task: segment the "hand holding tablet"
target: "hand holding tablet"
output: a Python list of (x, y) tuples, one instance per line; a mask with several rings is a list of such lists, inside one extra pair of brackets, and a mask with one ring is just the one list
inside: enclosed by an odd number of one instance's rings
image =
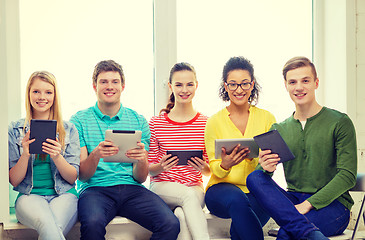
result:
[(126, 153), (127, 151), (134, 148), (138, 148), (138, 147), (137, 143), (142, 141), (141, 140), (142, 132), (137, 130), (136, 131), (124, 130), (106, 130), (105, 135), (105, 140), (108, 141), (112, 142), (115, 146), (118, 146), (119, 150), (117, 154), (110, 156), (104, 158), (103, 161), (106, 162), (118, 162), (133, 163), (138, 162), (138, 160), (126, 157)]
[(42, 150), (42, 145), (44, 141), (45, 143), (47, 138), (48, 139), (56, 140), (56, 135), (57, 121), (55, 120), (44, 120), (32, 119), (30, 125), (30, 139), (35, 139), (35, 141), (30, 144), (29, 147), (29, 153), (32, 154), (48, 154)]
[(271, 130), (271, 131), (255, 136), (254, 139), (255, 141), (261, 149), (262, 150), (271, 150), (271, 153), (275, 154), (279, 154), (278, 155), (280, 159), (279, 163), (285, 162), (291, 160), (295, 158), (294, 154), (291, 151), (286, 143), (283, 139), (280, 134), (277, 130)]
[(257, 145), (253, 139), (251, 138), (243, 138), (241, 139), (216, 139), (215, 142), (215, 158), (217, 159), (221, 159), (221, 154), (222, 148), (225, 148), (227, 154), (230, 154), (237, 145), (240, 144), (240, 146), (237, 152), (238, 152), (244, 148), (249, 148), (250, 153), (249, 154), (247, 158), (254, 158), (258, 157), (259, 149)]
[(203, 151), (201, 150), (191, 150), (173, 151), (169, 151), (168, 149), (167, 154), (171, 154), (173, 156), (177, 156), (177, 157), (179, 160), (177, 164), (178, 165), (188, 165), (188, 160), (191, 160), (192, 157), (197, 157), (201, 159), (203, 159)]

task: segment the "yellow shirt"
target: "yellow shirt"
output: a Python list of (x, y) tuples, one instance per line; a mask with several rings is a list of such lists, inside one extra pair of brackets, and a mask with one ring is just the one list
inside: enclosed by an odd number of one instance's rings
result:
[(249, 192), (246, 186), (246, 177), (254, 170), (258, 163), (258, 158), (254, 158), (253, 160), (246, 159), (240, 163), (227, 170), (220, 167), (221, 159), (215, 159), (215, 139), (252, 138), (257, 135), (268, 131), (272, 124), (276, 122), (275, 117), (269, 112), (251, 105), (248, 112), (250, 112), (244, 136), (241, 132), (234, 124), (231, 120), (227, 108), (221, 110), (208, 119), (205, 131), (205, 144), (211, 170), (212, 174), (207, 186), (207, 190), (212, 185), (222, 182), (227, 182), (235, 185), (240, 188), (243, 192), (247, 193)]

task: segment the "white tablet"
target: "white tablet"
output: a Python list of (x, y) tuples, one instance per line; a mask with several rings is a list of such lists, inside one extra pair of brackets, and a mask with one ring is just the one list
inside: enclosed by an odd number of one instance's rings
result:
[(215, 142), (215, 158), (217, 159), (221, 159), (221, 150), (223, 146), (226, 150), (229, 155), (237, 145), (237, 143), (241, 145), (239, 149), (240, 150), (244, 148), (248, 147), (250, 151), (249, 156), (246, 158), (254, 158), (258, 157), (259, 152), (259, 148), (258, 146), (252, 138), (244, 138), (240, 139), (216, 139)]
[(138, 147), (137, 143), (141, 141), (141, 138), (142, 132), (137, 130), (138, 131), (122, 130), (106, 130), (105, 135), (105, 140), (107, 140), (112, 141), (115, 145), (119, 147), (119, 152), (115, 155), (107, 157), (106, 157), (102, 160), (105, 162), (118, 162), (133, 163), (139, 161), (134, 159), (129, 158), (124, 154), (129, 150)]

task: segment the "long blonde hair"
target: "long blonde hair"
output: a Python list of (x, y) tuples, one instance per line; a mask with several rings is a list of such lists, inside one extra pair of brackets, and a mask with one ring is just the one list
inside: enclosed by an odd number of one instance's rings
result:
[(51, 84), (54, 88), (54, 100), (53, 104), (50, 109), (50, 113), (49, 118), (51, 120), (57, 120), (57, 126), (58, 138), (63, 150), (65, 145), (65, 137), (66, 133), (64, 127), (62, 117), (58, 89), (55, 76), (47, 71), (35, 71), (30, 77), (27, 83), (25, 99), (26, 116), (25, 121), (25, 125), (30, 123), (30, 121), (33, 117), (33, 108), (30, 101), (30, 90), (33, 83), (36, 79), (40, 79), (40, 80)]

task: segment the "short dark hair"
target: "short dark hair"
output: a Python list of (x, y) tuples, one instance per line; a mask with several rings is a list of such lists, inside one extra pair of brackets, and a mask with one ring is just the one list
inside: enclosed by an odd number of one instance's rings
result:
[[(193, 73), (196, 80), (196, 72), (193, 66), (190, 64), (186, 62), (179, 62), (181, 63), (177, 63), (171, 68), (169, 78), (169, 82), (171, 85), (173, 75), (175, 72), (184, 71), (189, 71)], [(166, 107), (165, 108), (160, 110), (160, 114), (163, 112), (169, 113), (174, 106), (175, 104), (175, 97), (173, 93), (171, 93), (169, 99), (169, 101)]]
[(114, 71), (119, 73), (121, 77), (121, 82), (123, 86), (125, 84), (125, 80), (123, 70), (121, 65), (112, 60), (103, 60), (96, 64), (93, 74), (93, 81), (94, 85), (97, 85), (97, 79), (98, 75), (102, 72)]
[(259, 93), (261, 89), (261, 88), (256, 79), (254, 75), (254, 69), (252, 63), (247, 59), (241, 56), (237, 56), (239, 57), (231, 57), (226, 63), (223, 69), (222, 75), (222, 79), (219, 91), (219, 95), (222, 99), (224, 101), (230, 101), (228, 93), (225, 89), (225, 83), (227, 82), (227, 78), (229, 73), (234, 70), (245, 70), (249, 72), (251, 79), (251, 81), (254, 81), (254, 86), (248, 101), (251, 105), (254, 101), (255, 105), (258, 101)]
[(313, 63), (306, 57), (301, 56), (297, 56), (290, 59), (286, 62), (283, 68), (283, 71), (282, 71), (284, 79), (287, 80), (286, 77), (288, 71), (307, 66), (311, 67), (314, 78), (315, 79), (317, 79), (317, 74), (316, 69)]

